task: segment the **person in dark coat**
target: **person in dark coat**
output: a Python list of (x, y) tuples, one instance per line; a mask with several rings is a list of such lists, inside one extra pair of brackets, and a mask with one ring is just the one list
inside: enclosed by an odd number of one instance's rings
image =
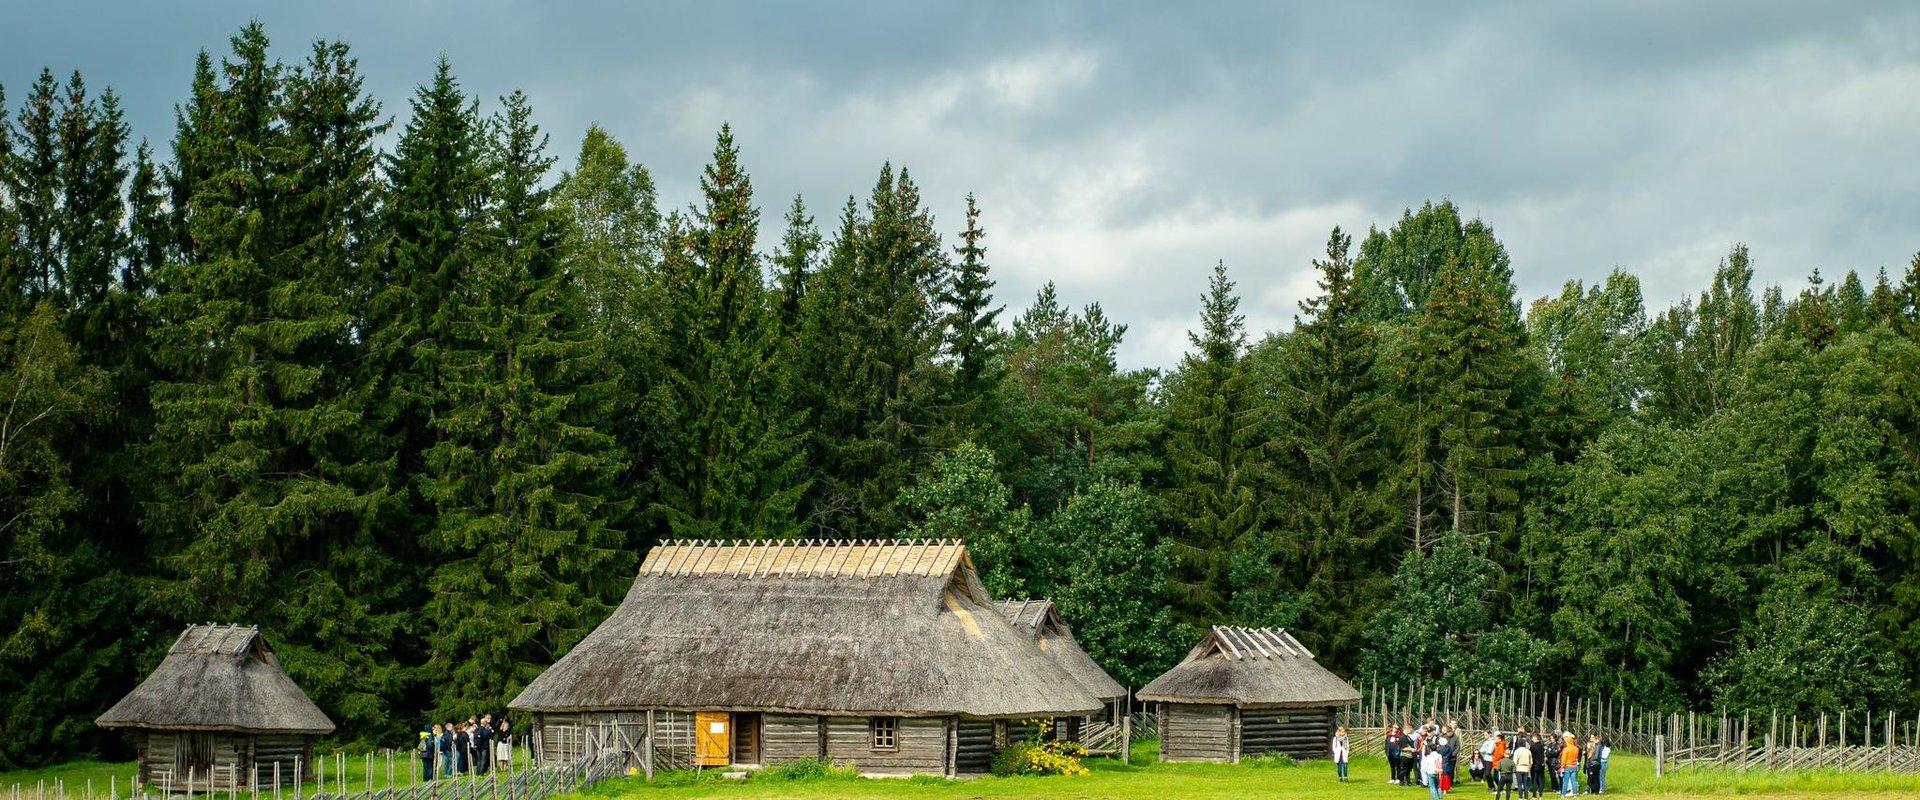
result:
[(439, 736), (436, 743), (441, 775), (447, 777), (453, 775), (454, 759), (454, 723), (448, 722), (438, 728)]
[(492, 761), (492, 750), (490, 746), (492, 738), (492, 719), (489, 714), (481, 717), (477, 725), (473, 727), (472, 734), (473, 768), (476, 773), (483, 774), (489, 772)]
[(1533, 789), (1538, 797), (1552, 784), (1547, 783), (1549, 774), (1554, 769), (1549, 765), (1556, 762), (1558, 750), (1551, 745), (1537, 730), (1533, 735), (1530, 744), (1534, 757)]
[(1440, 774), (1443, 792), (1451, 791), (1454, 777), (1457, 770), (1457, 752), (1458, 748), (1457, 733), (1453, 726), (1449, 725), (1443, 728), (1437, 743), (1437, 748), (1442, 757), (1442, 770)]

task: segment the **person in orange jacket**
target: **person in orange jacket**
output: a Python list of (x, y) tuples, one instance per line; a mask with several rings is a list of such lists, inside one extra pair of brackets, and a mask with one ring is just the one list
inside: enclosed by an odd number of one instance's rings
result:
[(1578, 790), (1580, 751), (1573, 733), (1566, 733), (1560, 755), (1559, 764), (1561, 772), (1561, 784), (1560, 795), (1564, 797), (1574, 796)]

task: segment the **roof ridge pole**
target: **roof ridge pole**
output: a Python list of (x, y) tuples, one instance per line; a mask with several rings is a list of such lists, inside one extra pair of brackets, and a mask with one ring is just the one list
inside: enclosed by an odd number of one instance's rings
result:
[(1238, 660), (1242, 658), (1242, 656), (1231, 640), (1231, 636), (1227, 634), (1223, 628), (1216, 626), (1215, 631), (1215, 637), (1220, 642), (1228, 649), (1231, 658)]
[(912, 574), (919, 575), (932, 568), (939, 561), (938, 557), (939, 553), (938, 546), (930, 539), (921, 541), (915, 548), (913, 561), (911, 567)]
[(1247, 637), (1254, 650), (1262, 657), (1270, 658), (1274, 655), (1268, 651), (1264, 640), (1267, 634), (1266, 630), (1251, 634)]
[(747, 559), (752, 555), (752, 546), (748, 545), (745, 552), (741, 553), (739, 560), (735, 562), (730, 577), (740, 577), (740, 571), (746, 566)]

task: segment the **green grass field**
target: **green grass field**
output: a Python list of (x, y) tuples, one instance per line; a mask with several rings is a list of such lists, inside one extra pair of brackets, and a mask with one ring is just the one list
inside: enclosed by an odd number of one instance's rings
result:
[[(1385, 784), (1385, 761), (1374, 757), (1354, 760), (1350, 784), (1337, 783), (1330, 762), (1307, 762), (1293, 766), (1249, 762), (1237, 765), (1157, 763), (1155, 748), (1150, 744), (1135, 749), (1132, 763), (1124, 765), (1109, 759), (1087, 759), (1092, 774), (1081, 777), (986, 777), (958, 781), (934, 777), (871, 779), (842, 775), (795, 781), (762, 774), (744, 781), (722, 779), (717, 773), (664, 775), (651, 782), (636, 778), (607, 781), (575, 796), (578, 800), (706, 798), (749, 800), (757, 798), (863, 798), (964, 800), (1015, 799), (1079, 800), (1240, 800), (1269, 797), (1309, 800), (1425, 799), (1426, 790)], [(1654, 779), (1651, 758), (1622, 756), (1612, 764), (1610, 794), (1679, 800), (1753, 795), (1774, 798), (1858, 797), (1863, 798), (1920, 797), (1920, 775), (1854, 775), (1830, 773), (1748, 774), (1696, 773)], [(1473, 800), (1488, 797), (1483, 786), (1469, 783), (1455, 788), (1452, 800)]]
[[(845, 775), (790, 781), (771, 775), (756, 775), (744, 781), (722, 779), (718, 772), (664, 774), (651, 783), (639, 778), (610, 780), (574, 796), (570, 800), (713, 798), (740, 800), (763, 798), (886, 798), (890, 800), (1005, 800), (1046, 798), (1052, 800), (1202, 800), (1277, 797), (1310, 800), (1425, 800), (1425, 790), (1386, 785), (1384, 763), (1378, 758), (1355, 759), (1351, 784), (1336, 783), (1330, 763), (1161, 764), (1152, 743), (1136, 748), (1131, 765), (1107, 759), (1088, 759), (1091, 774), (1083, 777), (986, 777), (959, 781), (933, 777), (869, 779)], [(1920, 798), (1920, 775), (1850, 774), (1827, 772), (1765, 773), (1690, 772), (1655, 779), (1650, 758), (1621, 755), (1612, 766), (1610, 794), (1678, 800), (1748, 796), (1771, 798)], [(0, 800), (10, 800), (13, 785), (20, 785), (22, 798), (31, 798), (40, 781), (64, 781), (69, 797), (83, 795), (90, 778), (97, 797), (107, 795), (109, 777), (116, 777), (123, 794), (133, 764), (82, 761), (39, 770), (0, 773)], [(345, 786), (353, 792), (365, 787), (365, 760), (349, 761)], [(1473, 800), (1486, 796), (1482, 787), (1467, 784), (1456, 787), (1452, 800)], [(396, 783), (405, 787), (411, 778), (400, 770), (418, 765), (395, 754)], [(384, 785), (385, 763), (376, 757), (374, 785)], [(336, 784), (329, 766), (329, 789)]]

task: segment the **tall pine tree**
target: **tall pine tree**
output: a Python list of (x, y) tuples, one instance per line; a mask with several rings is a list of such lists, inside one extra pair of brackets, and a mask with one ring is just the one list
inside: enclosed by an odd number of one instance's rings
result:
[(803, 443), (797, 415), (789, 409), (779, 357), (782, 350), (777, 322), (764, 287), (755, 246), (758, 219), (749, 178), (742, 169), (730, 129), (723, 126), (701, 184), (703, 199), (686, 223), (670, 223), (654, 332), (663, 342), (649, 349), (658, 354), (661, 375), (644, 404), (654, 443), (649, 448), (649, 486), (656, 533), (677, 538), (791, 538), (801, 531), (794, 511), (805, 486), (799, 478)]
[(1391, 462), (1391, 433), (1384, 426), (1385, 395), (1375, 379), (1376, 337), (1354, 279), (1350, 237), (1337, 228), (1329, 236), (1325, 259), (1315, 261), (1321, 294), (1302, 302), (1294, 331), (1284, 339), (1281, 378), (1274, 416), (1283, 503), (1275, 515), (1278, 549), (1291, 585), (1306, 595), (1306, 617), (1297, 622), (1297, 631), (1332, 664), (1352, 663), (1358, 646), (1352, 619), (1370, 619), (1387, 592), (1385, 581), (1396, 549), (1391, 500), (1381, 485)]
[(497, 708), (590, 631), (621, 592), (634, 558), (613, 523), (626, 513), (612, 488), (621, 468), (621, 449), (606, 429), (605, 398), (611, 386), (586, 301), (561, 249), (566, 219), (546, 188), (551, 159), (523, 94), (505, 97), (486, 156), (492, 177), (482, 224), (488, 228), (468, 272), (449, 288), (456, 297), (444, 312), (450, 336), (439, 362), (444, 411), (434, 416), (421, 490), (435, 517), (425, 541), (437, 564), (428, 578), (428, 670), (436, 709), (468, 714)]
[(1252, 388), (1243, 359), (1246, 347), (1244, 319), (1238, 312), (1238, 300), (1223, 264), (1214, 266), (1202, 307), (1200, 329), (1189, 334), (1191, 348), (1167, 386), (1167, 455), (1174, 479), (1165, 499), (1182, 529), (1172, 538), (1180, 611), (1189, 622), (1200, 623), (1225, 618), (1236, 588), (1232, 574), (1237, 558), (1268, 551), (1261, 501), (1272, 488), (1268, 412)]

